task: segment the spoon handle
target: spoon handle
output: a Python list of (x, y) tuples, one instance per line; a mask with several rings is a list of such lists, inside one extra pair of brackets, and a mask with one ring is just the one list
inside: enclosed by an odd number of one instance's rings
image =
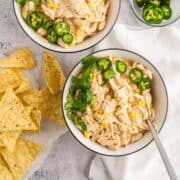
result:
[(147, 121), (152, 135), (154, 139), (158, 149), (163, 160), (163, 161), (168, 173), (171, 180), (178, 180), (178, 178), (173, 167), (172, 166), (172, 165), (164, 148), (158, 136), (158, 134), (157, 134), (155, 129), (154, 128), (150, 119), (147, 120)]

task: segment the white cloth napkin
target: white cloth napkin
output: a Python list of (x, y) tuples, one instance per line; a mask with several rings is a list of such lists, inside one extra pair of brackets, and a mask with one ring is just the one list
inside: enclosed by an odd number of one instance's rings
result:
[[(180, 179), (180, 30), (174, 27), (158, 28), (139, 30), (135, 28), (123, 25), (117, 25), (108, 37), (96, 47), (96, 50), (101, 49), (114, 47), (128, 49), (136, 52), (142, 55), (148, 59), (157, 67), (165, 81), (168, 90), (169, 98), (169, 110), (166, 123), (160, 134), (160, 138), (166, 150)], [(92, 162), (89, 173), (89, 179), (94, 180), (160, 180), (169, 180), (169, 178), (158, 151), (154, 143), (154, 141), (146, 148), (132, 155), (116, 158), (107, 157), (96, 155)]]

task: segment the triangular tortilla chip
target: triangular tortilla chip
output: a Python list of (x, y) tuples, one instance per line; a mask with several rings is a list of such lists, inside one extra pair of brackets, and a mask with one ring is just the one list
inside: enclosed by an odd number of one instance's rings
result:
[(42, 111), (47, 111), (53, 108), (58, 104), (60, 103), (60, 95), (55, 95), (51, 94), (48, 88), (44, 88), (39, 91), (35, 91), (35, 92), (29, 95), (25, 96), (23, 97), (25, 98), (23, 98), (26, 103), (32, 106), (37, 109), (41, 110)]
[(0, 147), (4, 147), (4, 143), (0, 140)]
[(41, 147), (37, 144), (33, 142), (25, 140), (18, 140), (16, 144), (15, 148), (13, 152), (10, 152), (6, 150), (1, 150), (2, 155), (3, 159), (4, 159), (13, 175), (16, 180), (20, 180), (24, 175), (30, 166), (33, 160), (34, 160), (41, 150)]
[[(23, 104), (24, 105), (30, 105), (24, 101), (24, 97), (34, 93), (35, 92), (39, 92), (37, 90), (29, 89), (30, 90), (20, 93), (15, 94), (17, 95), (17, 96)], [(15, 91), (15, 93), (16, 93), (16, 92)]]
[(5, 94), (2, 98), (0, 102), (0, 132), (8, 131), (25, 130), (37, 130), (37, 128), (30, 117), (31, 109), (28, 112), (28, 109), (24, 107), (22, 103), (19, 99), (15, 94), (11, 88), (8, 88)]
[(0, 154), (0, 180), (14, 180), (14, 178), (12, 174), (8, 168), (6, 164), (2, 158)]
[(61, 126), (64, 126), (65, 125), (64, 118), (62, 114), (62, 111), (61, 106), (55, 106), (57, 107), (53, 108), (50, 110), (44, 112), (44, 115), (47, 119), (55, 122)]
[(28, 79), (24, 79), (19, 86), (18, 89), (16, 89), (15, 93), (18, 94), (19, 94), (23, 93), (32, 89), (30, 83)]
[(42, 114), (40, 110), (34, 110), (36, 109), (32, 110), (31, 115), (30, 115), (32, 120), (36, 125), (38, 129), (34, 131), (31, 132), (35, 133), (40, 133), (41, 123), (41, 117), (42, 119), (41, 114)]
[(65, 76), (61, 67), (58, 61), (54, 55), (48, 52), (44, 52), (43, 55), (43, 72), (46, 83), (47, 86), (52, 94), (54, 94), (61, 93), (59, 92), (63, 89), (65, 81)]
[(2, 93), (6, 91), (7, 87), (15, 88), (19, 86), (21, 83), (21, 79), (19, 77), (13, 70), (9, 69), (2, 69), (4, 70), (0, 70), (0, 93)]
[(21, 48), (17, 50), (7, 57), (4, 58), (0, 60), (0, 67), (3, 68), (16, 68), (27, 69), (31, 69), (35, 67), (35, 62), (33, 58), (32, 53), (28, 48)]
[(6, 131), (8, 132), (4, 132), (0, 133), (0, 139), (3, 143), (5, 147), (6, 147), (8, 151), (12, 152), (13, 151), (16, 144), (16, 142), (20, 135), (22, 131)]

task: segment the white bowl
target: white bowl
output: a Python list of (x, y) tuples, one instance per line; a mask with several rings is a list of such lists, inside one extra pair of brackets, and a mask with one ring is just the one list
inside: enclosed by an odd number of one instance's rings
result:
[(21, 15), (20, 6), (13, 0), (15, 2), (13, 2), (15, 14), (19, 23), (21, 27), (24, 31), (33, 41), (42, 46), (50, 50), (58, 52), (69, 53), (78, 52), (84, 50), (85, 50), (94, 46), (97, 44), (107, 36), (110, 32), (115, 24), (119, 14), (120, 8), (121, 0), (110, 0), (110, 5), (107, 18), (107, 22), (106, 26), (103, 30), (99, 32), (95, 35), (89, 38), (88, 38), (82, 43), (73, 47), (66, 49), (61, 47), (57, 45), (50, 44), (47, 40), (36, 33), (33, 29), (29, 27), (22, 17)]
[(180, 1), (178, 0), (172, 0), (171, 3), (172, 13), (172, 17), (168, 20), (163, 20), (163, 22), (159, 24), (150, 24), (145, 21), (142, 16), (142, 9), (144, 8), (139, 8), (136, 3), (135, 0), (130, 0), (131, 7), (133, 11), (133, 12), (138, 19), (142, 22), (149, 26), (158, 27), (168, 26), (169, 25), (175, 23), (179, 18), (180, 20)]
[[(136, 53), (127, 50), (119, 49), (107, 49), (99, 51), (98, 51), (92, 54), (96, 56), (101, 56), (114, 55), (123, 58), (135, 61), (142, 63), (142, 64), (153, 72), (152, 93), (154, 106), (156, 113), (155, 119), (158, 123), (158, 128), (159, 132), (161, 130), (166, 119), (166, 117), (168, 109), (168, 97), (166, 88), (163, 80), (157, 69), (146, 59), (140, 55)], [(77, 75), (80, 70), (81, 70), (82, 67), (81, 60), (73, 69), (69, 75), (66, 82), (63, 93), (62, 104), (63, 112), (64, 116), (67, 126), (74, 137), (83, 145), (90, 150), (96, 152), (96, 153), (108, 156), (121, 156), (130, 154), (138, 151), (142, 149), (152, 142), (153, 139), (151, 133), (149, 132), (144, 135), (142, 139), (134, 143), (130, 144), (126, 147), (123, 147), (116, 151), (112, 150), (110, 150), (96, 143), (94, 143), (88, 139), (85, 138), (80, 131), (74, 124), (66, 115), (65, 106), (66, 99), (68, 94), (71, 83), (72, 76)]]

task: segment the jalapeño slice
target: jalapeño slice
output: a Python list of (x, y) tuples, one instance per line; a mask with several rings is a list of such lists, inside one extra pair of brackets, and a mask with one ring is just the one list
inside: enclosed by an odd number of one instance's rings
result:
[(26, 20), (28, 25), (34, 29), (35, 30), (39, 29), (43, 24), (44, 20), (44, 14), (40, 13), (42, 12), (33, 11), (31, 12), (27, 15), (27, 16)]
[(99, 70), (104, 71), (111, 67), (112, 65), (112, 63), (110, 59), (105, 57), (103, 58), (99, 58), (97, 62), (97, 67), (98, 65)]
[(64, 21), (59, 21), (61, 22), (56, 22), (54, 26), (54, 28), (56, 32), (57, 35), (61, 37), (65, 34), (68, 33), (70, 33), (70, 28), (69, 24)]
[(127, 69), (127, 65), (122, 61), (118, 60), (116, 62), (116, 70), (120, 73), (125, 73)]
[(62, 38), (63, 42), (67, 44), (69, 44), (73, 42), (73, 35), (69, 33), (65, 33)]
[(150, 88), (151, 84), (150, 79), (148, 78), (144, 78), (138, 83), (138, 87), (140, 91), (144, 91)]
[(136, 83), (140, 82), (141, 81), (143, 77), (143, 73), (141, 69), (137, 68), (134, 68), (130, 70), (129, 74), (129, 78), (131, 82)]

